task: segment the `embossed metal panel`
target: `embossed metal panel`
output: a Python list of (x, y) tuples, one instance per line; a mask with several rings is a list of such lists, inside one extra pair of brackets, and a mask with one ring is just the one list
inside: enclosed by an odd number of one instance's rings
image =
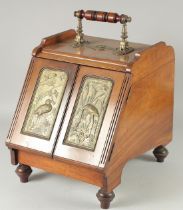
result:
[(26, 115), (22, 130), (22, 134), (34, 136), (48, 140), (49, 140), (52, 132), (55, 121), (63, 95), (66, 85), (68, 79), (67, 74), (63, 71), (45, 68), (40, 72), (40, 75), (34, 91), (34, 93)]
[(82, 82), (76, 101), (75, 105), (69, 124), (64, 142), (65, 144), (75, 146), (81, 148), (90, 150), (94, 150), (100, 130), (102, 123), (104, 115), (105, 114), (113, 84), (112, 80), (108, 79), (104, 79), (99, 77), (85, 77)]

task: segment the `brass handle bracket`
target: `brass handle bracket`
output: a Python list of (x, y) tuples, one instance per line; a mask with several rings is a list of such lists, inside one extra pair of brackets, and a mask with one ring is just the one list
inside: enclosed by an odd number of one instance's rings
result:
[(76, 36), (75, 38), (73, 47), (79, 47), (84, 44), (85, 40), (84, 41), (84, 36), (82, 22), (83, 17), (82, 16), (82, 12), (85, 12), (82, 10), (78, 10), (80, 11), (75, 11), (74, 14), (75, 18), (76, 16), (78, 20), (78, 24), (76, 32)]
[(122, 23), (121, 39), (119, 49), (117, 49), (117, 54), (127, 54), (133, 51), (135, 50), (133, 48), (129, 46), (128, 40), (128, 36), (127, 23), (131, 22), (132, 20), (132, 18), (128, 16), (124, 15), (121, 15), (120, 20), (121, 25)]
[(74, 16), (78, 18), (78, 24), (76, 32), (76, 36), (75, 38), (73, 47), (79, 47), (83, 46), (84, 43), (89, 44), (89, 42), (84, 39), (84, 35), (83, 31), (82, 20), (84, 18), (87, 20), (103, 22), (115, 23), (120, 22), (122, 25), (121, 39), (120, 41), (119, 48), (116, 49), (114, 53), (120, 55), (128, 54), (129, 53), (133, 51), (134, 49), (130, 47), (128, 42), (127, 40), (128, 36), (127, 27), (127, 23), (131, 22), (132, 18), (124, 14), (120, 15), (116, 13), (107, 12), (99, 11), (94, 11), (90, 10), (84, 11), (85, 10), (74, 11)]

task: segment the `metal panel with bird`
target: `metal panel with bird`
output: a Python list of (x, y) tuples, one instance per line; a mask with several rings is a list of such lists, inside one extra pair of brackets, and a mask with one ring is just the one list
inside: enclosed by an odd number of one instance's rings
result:
[(35, 88), (25, 119), (22, 129), (21, 133), (27, 135), (35, 136), (39, 138), (43, 138), (44, 139), (49, 140), (51, 135), (61, 102), (64, 92), (68, 78), (67, 74), (63, 71), (45, 68), (41, 70), (40, 75)]
[(85, 77), (80, 88), (80, 89), (69, 124), (64, 142), (64, 144), (74, 146), (93, 151), (97, 142), (98, 135), (102, 124), (103, 118), (105, 114), (109, 99), (113, 84), (112, 80), (104, 78), (90, 77)]

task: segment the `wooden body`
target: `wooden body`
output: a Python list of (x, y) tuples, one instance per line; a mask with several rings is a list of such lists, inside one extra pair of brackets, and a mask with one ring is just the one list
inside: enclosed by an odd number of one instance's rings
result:
[[(99, 186), (107, 192), (111, 192), (114, 188), (120, 184), (122, 171), (127, 161), (148, 151), (161, 145), (166, 145), (172, 140), (173, 106), (174, 74), (174, 55), (173, 48), (162, 42), (156, 44), (152, 46), (141, 44), (130, 44), (135, 49), (132, 53), (122, 56), (114, 54), (112, 48), (118, 48), (119, 42), (117, 41), (93, 37), (86, 37), (92, 44), (82, 48), (72, 48), (73, 40), (76, 34), (74, 30), (70, 30), (47, 38), (42, 41), (41, 45), (34, 49), (33, 53), (34, 59), (39, 59), (40, 65), (46, 61), (51, 65), (69, 65), (69, 69), (73, 68), (78, 71), (78, 75), (82, 74), (82, 69), (89, 74), (110, 76), (116, 80), (116, 90), (118, 93), (122, 83), (124, 86), (122, 96), (118, 97), (115, 93), (111, 95), (110, 108), (117, 103), (113, 122), (109, 128), (111, 137), (107, 144), (105, 153), (102, 154), (105, 158), (104, 163), (100, 165), (98, 158), (94, 158), (91, 162), (91, 158), (85, 150), (81, 153), (72, 147), (69, 154), (67, 150), (67, 156), (58, 157), (60, 153), (58, 149), (57, 155), (54, 155), (54, 147), (57, 142), (56, 140), (52, 142), (52, 149), (47, 150), (43, 149), (38, 139), (36, 148), (28, 148), (24, 145), (17, 145), (16, 142), (24, 141), (17, 134), (13, 141), (11, 132), (16, 128), (15, 124), (20, 107), (22, 103), (30, 103), (21, 97), (7, 141), (7, 146), (11, 149), (12, 164), (20, 163), (26, 165), (42, 169), (46, 171), (67, 176), (84, 181), (91, 184)], [(70, 82), (69, 88), (77, 92), (80, 82), (79, 76), (76, 80), (76, 84), (74, 89)], [(61, 115), (69, 107), (65, 101), (64, 107), (59, 115), (58, 120), (60, 123)], [(108, 128), (107, 123), (112, 117), (107, 114), (103, 124)], [(102, 148), (106, 139), (101, 139), (98, 144), (98, 148)], [(69, 96), (70, 100), (71, 108), (74, 103), (74, 98), (72, 94)], [(27, 97), (30, 99), (33, 89), (31, 88)], [(68, 158), (71, 153), (76, 155), (77, 158)], [(96, 47), (100, 45), (104, 45), (104, 51)], [(100, 154), (102, 150), (100, 149), (96, 152), (95, 157)], [(30, 83), (33, 85), (35, 80), (31, 79)], [(66, 121), (70, 118), (66, 112)], [(60, 125), (60, 132), (62, 135), (62, 126)], [(25, 116), (21, 114), (22, 120)], [(78, 161), (88, 159), (88, 161)], [(55, 138), (57, 136), (55, 130)], [(61, 141), (59, 145), (61, 149)], [(120, 81), (120, 74), (122, 76)]]

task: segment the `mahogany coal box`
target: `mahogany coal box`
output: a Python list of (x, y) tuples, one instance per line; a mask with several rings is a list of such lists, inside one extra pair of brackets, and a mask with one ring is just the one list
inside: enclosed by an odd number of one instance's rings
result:
[[(6, 142), (11, 154), (11, 163), (15, 165), (19, 164), (16, 170), (21, 182), (26, 183), (32, 171), (31, 166), (53, 173), (63, 175), (95, 185), (100, 188), (97, 195), (103, 209), (107, 209), (115, 196), (113, 190), (120, 184), (122, 171), (127, 161), (152, 149), (158, 162), (163, 162), (169, 151), (164, 147), (172, 140), (173, 105), (174, 81), (174, 49), (163, 42), (150, 45), (127, 42), (127, 23), (131, 21), (130, 16), (98, 11), (86, 11), (80, 10), (73, 13), (78, 20), (77, 30), (69, 30), (43, 39), (40, 45), (33, 50), (33, 55), (22, 90), (17, 107)], [(96, 21), (114, 23), (120, 22), (122, 27), (121, 37), (120, 41), (83, 35), (82, 19)]]

